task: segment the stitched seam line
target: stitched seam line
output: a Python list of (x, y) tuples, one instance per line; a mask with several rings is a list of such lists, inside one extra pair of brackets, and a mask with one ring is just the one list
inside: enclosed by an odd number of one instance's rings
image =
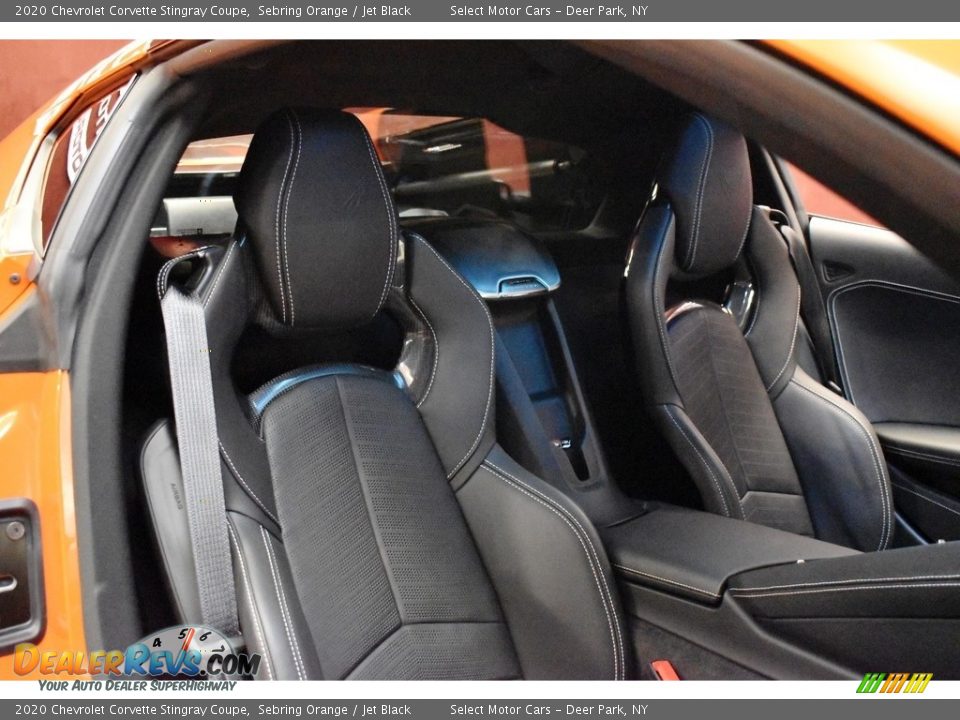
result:
[[(555, 514), (567, 525), (582, 547), (595, 582), (604, 612), (606, 616), (611, 638), (614, 664), (614, 679), (622, 679), (620, 659), (617, 642), (619, 635), (615, 630), (616, 622), (612, 607), (608, 607), (608, 599), (601, 588), (600, 579), (603, 573), (596, 565), (588, 550), (584, 537), (590, 542), (589, 536), (581, 535), (570, 521), (558, 510), (556, 505), (551, 502), (543, 502), (549, 499), (543, 496), (539, 497), (533, 494), (532, 488), (518, 480), (512, 481), (495, 466), (488, 461), (484, 461), (484, 466), (489, 472), (500, 479), (509, 487), (529, 497)], [(523, 489), (520, 485), (529, 488), (532, 492)]]
[(377, 314), (385, 301), (393, 274), (395, 270), (395, 255), (399, 241), (398, 234), (397, 220), (392, 208), (380, 165), (377, 159), (369, 134), (364, 127), (362, 131), (366, 146), (378, 183), (384, 203), (385, 210), (388, 218), (390, 246), (384, 284), (378, 304), (371, 317)]
[(894, 577), (866, 578), (857, 578), (785, 584), (765, 586), (733, 588), (736, 592), (741, 593), (802, 588), (841, 586), (852, 584), (866, 585), (871, 584), (887, 584), (892, 583), (935, 580), (949, 580), (960, 579), (960, 574), (935, 574), (929, 575)]
[(238, 559), (240, 565), (243, 582), (247, 595), (250, 599), (251, 613), (254, 623), (254, 629), (258, 640), (264, 652), (265, 665), (268, 680), (273, 680), (273, 675), (269, 653), (260, 621), (255, 599), (248, 576), (245, 562), (238, 538), (232, 522), (228, 520), (227, 525), (231, 539), (236, 549)]
[[(287, 296), (289, 301), (291, 317), (290, 321), (291, 327), (295, 325), (295, 307), (289, 268), (289, 257), (287, 245), (288, 230), (289, 204), (293, 191), (302, 151), (302, 143), (303, 133), (299, 118), (291, 108), (288, 115), (296, 122), (297, 130), (296, 136), (297, 142), (297, 152), (289, 187), (284, 201), (283, 220), (283, 262), (287, 288)], [(291, 155), (292, 153), (292, 137), (291, 139)]]
[[(913, 584), (869, 585), (845, 587), (822, 588), (785, 592), (777, 592), (743, 595), (746, 599), (753, 598), (812, 594), (838, 592), (870, 590), (882, 590), (886, 589), (901, 590), (956, 587), (960, 587), (960, 583), (919, 583)], [(736, 590), (731, 590), (732, 595), (741, 595)]]
[(791, 343), (782, 367), (773, 380), (766, 388), (768, 393), (776, 384), (786, 370), (794, 353), (799, 328), (800, 314), (802, 295), (799, 285), (797, 285), (797, 306), (795, 323)]
[(292, 122), (287, 112), (287, 118), (290, 134), (290, 147), (287, 161), (278, 192), (275, 215), (275, 251), (281, 301), (282, 322), (286, 323), (286, 296), (281, 257), (281, 237), (280, 218), (283, 198), (288, 175), (293, 157), (294, 143), (294, 131)]
[(540, 497), (557, 508), (562, 513), (566, 515), (580, 530), (589, 546), (598, 569), (598, 573), (614, 619), (613, 623), (622, 660), (621, 676), (625, 675), (625, 656), (619, 624), (616, 620), (615, 606), (611, 592), (602, 571), (603, 564), (589, 534), (576, 517), (558, 502), (496, 465), (491, 461), (487, 459), (487, 465), (494, 468)]
[(677, 375), (673, 363), (670, 348), (666, 335), (664, 315), (665, 316), (664, 300), (659, 290), (660, 277), (663, 268), (662, 263), (666, 242), (660, 244), (657, 257), (652, 288), (655, 313), (655, 320), (662, 347), (663, 354), (667, 362), (668, 370), (675, 388), (679, 394)]
[(164, 264), (158, 274), (156, 281), (156, 287), (158, 299), (162, 300), (164, 295), (164, 290), (170, 273), (175, 266), (181, 262), (198, 256), (205, 250), (212, 246), (204, 246), (202, 247), (170, 260)]
[(467, 461), (479, 445), (488, 422), (493, 393), (494, 381), (495, 353), (494, 326), (488, 309), (485, 303), (470, 285), (463, 280), (452, 268), (441, 255), (428, 244), (425, 239), (418, 235), (414, 235), (441, 263), (467, 290), (480, 306), (489, 325), (490, 357), (489, 384), (487, 398), (480, 429), (475, 439), (463, 457), (446, 476), (448, 480), (454, 476)]
[(434, 355), (430, 377), (425, 391), (416, 404), (417, 409), (423, 404), (431, 392), (439, 363), (440, 349), (438, 338), (434, 328), (430, 321), (412, 296), (408, 294), (408, 299), (413, 307), (424, 321), (430, 330), (434, 344)]
[(941, 503), (936, 500), (921, 493), (901, 485), (894, 483), (891, 484), (902, 491), (912, 494), (930, 503), (934, 504), (951, 513), (958, 515), (960, 515), (960, 512)]
[(736, 256), (739, 258), (742, 252), (745, 245), (750, 228), (752, 224), (752, 210), (748, 215), (747, 221), (743, 233), (741, 240), (739, 244)]
[(281, 615), (294, 663), (300, 680), (307, 679), (300, 654), (299, 645), (292, 630), (290, 617), (286, 602), (285, 594), (274, 559), (272, 545), (264, 528), (260, 527), (261, 532), (278, 600), (280, 604)]
[(236, 246), (236, 242), (232, 242), (226, 252), (220, 265), (209, 293), (202, 304), (204, 308), (206, 308), (213, 296), (215, 292), (226, 267), (229, 259)]
[[(754, 292), (755, 290), (755, 304), (750, 322), (744, 333), (745, 337), (750, 335), (754, 328), (759, 316), (759, 311), (761, 303), (762, 290), (759, 282), (755, 282)], [(755, 281), (759, 278), (754, 265), (748, 253), (745, 257), (750, 273)]]
[(714, 598), (719, 598), (720, 594), (706, 590), (663, 577), (641, 571), (619, 564), (614, 564), (614, 567), (622, 571), (642, 577), (647, 578), (689, 590)]
[(218, 441), (221, 453), (225, 461), (226, 461), (234, 476), (250, 496), (253, 501), (278, 525), (280, 525), (278, 518), (267, 508), (265, 504), (247, 483), (244, 479), (235, 465), (221, 442)]
[(725, 516), (732, 517), (724, 494), (717, 478), (712, 469), (695, 444), (684, 429), (675, 418), (669, 406), (665, 406), (668, 417), (688, 443), (693, 450), (712, 479), (722, 503)]
[(884, 447), (887, 453), (892, 453), (901, 455), (912, 458), (919, 459), (929, 460), (933, 462), (960, 467), (960, 461), (955, 460), (940, 456), (920, 451), (903, 448), (886, 443)]
[(714, 140), (712, 128), (702, 115), (696, 114), (696, 118), (703, 126), (708, 144), (707, 152), (701, 165), (698, 186), (698, 193), (695, 211), (696, 222), (691, 247), (688, 254), (689, 256), (685, 263), (686, 267), (690, 268), (694, 264), (697, 249), (701, 224), (702, 202), (706, 181), (712, 156)]
[(836, 411), (853, 420), (867, 441), (870, 448), (879, 487), (883, 518), (882, 528), (880, 541), (877, 549), (882, 550), (887, 546), (889, 531), (889, 510), (883, 478), (882, 466), (880, 458), (881, 456), (869, 432), (854, 415), (828, 398), (813, 390), (791, 379), (792, 383), (802, 390), (824, 402)]

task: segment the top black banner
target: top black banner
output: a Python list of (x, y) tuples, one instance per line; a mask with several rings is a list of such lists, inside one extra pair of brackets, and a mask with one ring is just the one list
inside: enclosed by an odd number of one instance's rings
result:
[(343, 1), (318, 4), (290, 0), (270, 2), (239, 0), (219, 2), (186, 2), (174, 0), (108, 1), (65, 0), (54, 2), (42, 1), (29, 4), (4, 4), (0, 9), (0, 22), (270, 22), (388, 22), (393, 21), (448, 22), (455, 21), (478, 22), (504, 21), (521, 22), (781, 22), (950, 22), (960, 20), (960, 3), (937, 0), (863, 0), (859, 2), (828, 0), (808, 0), (792, 3), (775, 3), (768, 0), (640, 0), (635, 4), (602, 4), (577, 0), (573, 2), (471, 2), (439, 0), (410, 0), (406, 3), (370, 4)]

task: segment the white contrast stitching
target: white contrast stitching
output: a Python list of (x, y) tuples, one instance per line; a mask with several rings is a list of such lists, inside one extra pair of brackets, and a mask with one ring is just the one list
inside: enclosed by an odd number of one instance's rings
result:
[(688, 259), (685, 263), (687, 267), (692, 267), (694, 263), (697, 249), (701, 224), (702, 204), (703, 196), (713, 151), (714, 141), (713, 131), (708, 122), (701, 114), (694, 115), (703, 126), (708, 143), (707, 153), (701, 166), (700, 172), (697, 202), (695, 208), (695, 227)]
[(802, 296), (802, 292), (798, 284), (797, 286), (797, 303), (796, 316), (791, 343), (782, 367), (773, 380), (766, 388), (767, 393), (771, 390), (786, 370), (794, 353), (799, 329), (800, 315)]
[(156, 287), (158, 298), (162, 301), (164, 294), (164, 286), (166, 285), (169, 275), (175, 266), (181, 262), (198, 256), (204, 251), (212, 246), (203, 246), (168, 261), (161, 267), (156, 280)]
[[(669, 405), (665, 406), (665, 408), (668, 416), (673, 424), (687, 441), (698, 457), (713, 481), (723, 505), (725, 515), (731, 518), (731, 514), (723, 492), (717, 479), (709, 464), (700, 452), (685, 430), (676, 420)], [(739, 502), (739, 494), (734, 486), (734, 493)]]
[[(621, 665), (621, 657), (623, 649), (614, 607), (602, 571), (592, 540), (573, 515), (553, 500), (508, 473), (487, 460), (483, 463), (488, 472), (499, 478), (509, 486), (539, 503), (558, 516), (571, 530), (584, 551), (596, 585), (607, 620), (611, 636), (614, 664), (614, 679), (623, 679), (624, 671)], [(579, 533), (570, 521), (571, 519), (581, 529)], [(589, 542), (593, 555), (587, 547)]]
[(876, 584), (936, 580), (945, 580), (960, 579), (960, 575), (953, 574), (929, 575), (894, 577), (866, 578), (857, 578), (810, 582), (765, 586), (737, 588), (731, 588), (732, 592), (743, 593), (798, 588), (827, 587), (837, 585), (858, 584)]
[(486, 304), (469, 284), (461, 278), (437, 251), (419, 235), (412, 235), (417, 239), (433, 254), (468, 291), (480, 306), (486, 318), (489, 328), (490, 350), (490, 360), (489, 383), (487, 398), (479, 433), (463, 457), (447, 475), (447, 479), (452, 478), (462, 467), (478, 447), (487, 425), (493, 395), (495, 358), (495, 339), (493, 322)]
[[(287, 245), (289, 206), (301, 157), (303, 134), (299, 118), (293, 109), (289, 109), (289, 116), (297, 124), (297, 154), (290, 180), (290, 185), (284, 201), (283, 222), (283, 260), (284, 270), (287, 286), (287, 296), (289, 300), (291, 317), (290, 321), (291, 327), (295, 325), (295, 307), (289, 269), (289, 261)], [(291, 140), (291, 154), (292, 152), (292, 138)]]
[(364, 127), (362, 132), (378, 183), (388, 218), (388, 222), (390, 229), (390, 245), (387, 269), (383, 288), (378, 305), (373, 315), (377, 314), (384, 303), (395, 268), (395, 255), (399, 239), (397, 220), (392, 208), (381, 167), (378, 161), (368, 132)]
[(669, 373), (676, 388), (679, 384), (678, 377), (673, 364), (671, 353), (665, 330), (665, 315), (664, 300), (659, 290), (659, 281), (662, 270), (662, 262), (666, 243), (664, 242), (659, 246), (654, 272), (652, 288), (656, 324), (661, 343), (663, 354), (666, 360)]
[(809, 394), (820, 399), (834, 409), (854, 421), (868, 442), (873, 460), (877, 477), (877, 481), (880, 488), (883, 519), (883, 524), (880, 541), (877, 549), (881, 550), (886, 547), (890, 530), (889, 525), (889, 512), (886, 494), (886, 489), (883, 479), (883, 472), (882, 455), (876, 445), (870, 432), (853, 414), (829, 398), (791, 378), (792, 383)]
[(259, 642), (264, 651), (265, 655), (264, 660), (268, 679), (272, 680), (273, 676), (269, 654), (259, 617), (254, 595), (252, 590), (252, 586), (249, 580), (243, 555), (238, 537), (231, 521), (227, 521), (228, 530), (236, 550), (241, 570), (244, 586), (251, 603), (251, 612), (254, 622), (254, 629)]
[(904, 448), (888, 443), (884, 443), (884, 447), (887, 453), (899, 454), (909, 458), (927, 460), (937, 463), (960, 467), (960, 461), (921, 451)]
[(261, 526), (260, 528), (278, 599), (280, 605), (281, 615), (291, 652), (299, 679), (304, 680), (306, 676), (297, 639), (292, 630), (292, 621), (287, 607), (285, 594), (274, 559), (272, 544), (265, 529)]
[[(598, 568), (602, 568), (603, 564), (587, 531), (573, 514), (561, 504), (535, 488), (521, 480), (506, 470), (498, 466), (488, 459), (486, 465), (495, 468), (529, 490), (555, 506), (563, 513), (580, 529), (589, 545)], [(614, 600), (601, 569), (599, 575), (610, 604), (611, 611), (616, 618)], [(619, 624), (615, 622), (614, 626), (619, 644), (621, 657), (625, 659)], [(623, 671), (625, 674), (625, 665)]]
[(293, 125), (288, 112), (287, 117), (290, 134), (290, 148), (288, 157), (284, 172), (278, 192), (275, 215), (275, 251), (277, 263), (277, 272), (280, 288), (281, 301), (282, 321), (286, 323), (286, 296), (284, 286), (284, 279), (282, 271), (281, 256), (281, 250), (280, 219), (283, 196), (286, 185), (287, 177), (293, 157), (294, 141), (294, 134)]
[(242, 476), (230, 457), (222, 443), (218, 441), (221, 453), (235, 477), (255, 502), (275, 523), (280, 524), (278, 518), (267, 508), (265, 504), (247, 483)]
[(641, 571), (619, 564), (614, 564), (614, 567), (625, 572), (643, 577), (648, 578), (679, 587), (694, 591), (713, 598), (717, 598), (722, 597), (717, 593), (706, 590), (663, 577)]
[(206, 308), (213, 296), (229, 259), (237, 243), (232, 241), (223, 258), (210, 290), (206, 298), (203, 303), (203, 307)]
[(960, 516), (960, 512), (941, 503), (936, 500), (921, 493), (898, 484), (892, 483), (893, 486), (903, 491), (914, 495), (926, 501), (936, 505), (949, 512)]
[(408, 298), (411, 304), (427, 325), (433, 338), (434, 346), (434, 355), (430, 377), (425, 391), (416, 404), (417, 409), (424, 403), (432, 389), (439, 363), (440, 349), (438, 337), (429, 319), (416, 302), (412, 296), (408, 295)]
[[(756, 283), (754, 287), (755, 293), (755, 303), (752, 316), (749, 325), (743, 334), (746, 337), (750, 335), (754, 328), (759, 316), (759, 310), (761, 302), (762, 289), (759, 283)], [(757, 278), (757, 274), (755, 270), (754, 265), (748, 254), (746, 260), (753, 278)]]
[[(919, 583), (915, 584), (891, 585), (870, 585), (811, 589), (794, 591), (774, 592), (756, 594), (742, 595), (745, 599), (753, 598), (812, 594), (823, 593), (868, 590), (881, 590), (886, 589), (897, 590), (960, 587), (960, 583)], [(736, 591), (731, 590), (732, 594), (739, 595)]]

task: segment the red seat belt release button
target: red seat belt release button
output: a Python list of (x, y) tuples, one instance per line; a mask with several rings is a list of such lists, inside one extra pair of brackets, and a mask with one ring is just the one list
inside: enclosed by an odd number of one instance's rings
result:
[(678, 681), (680, 678), (673, 666), (668, 660), (657, 660), (652, 662), (651, 663), (651, 668), (657, 680), (664, 681)]

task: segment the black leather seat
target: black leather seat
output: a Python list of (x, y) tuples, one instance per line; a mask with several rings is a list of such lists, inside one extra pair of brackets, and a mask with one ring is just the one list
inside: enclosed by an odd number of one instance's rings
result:
[[(887, 468), (875, 434), (867, 419), (850, 403), (812, 379), (798, 364), (798, 347), (801, 343), (800, 290), (784, 240), (763, 209), (753, 205), (750, 165), (745, 139), (728, 126), (697, 113), (687, 121), (675, 147), (661, 166), (657, 194), (637, 227), (626, 275), (628, 315), (646, 402), (665, 436), (698, 486), (707, 510), (864, 550), (882, 550), (889, 545), (895, 527)], [(741, 329), (732, 315), (716, 302), (682, 296), (683, 283), (728, 271), (743, 256), (755, 289), (752, 311)]]
[[(256, 133), (240, 175), (238, 236), (225, 250), (209, 249), (172, 261), (159, 280), (190, 270), (189, 284), (204, 304), (209, 332), (223, 475), (243, 634), (249, 649), (265, 656), (260, 676), (274, 679), (337, 678), (624, 678), (631, 670), (619, 602), (605, 551), (587, 517), (559, 492), (522, 469), (496, 445), (494, 429), (494, 331), (485, 303), (422, 238), (399, 232), (395, 210), (369, 137), (355, 117), (335, 111), (287, 110), (269, 117)], [(305, 367), (278, 377), (248, 396), (238, 391), (231, 379), (231, 360), (242, 329), (254, 321), (277, 335), (362, 324), (382, 311), (393, 315), (407, 334), (395, 371), (348, 365)], [(143, 450), (144, 477), (178, 477), (175, 446), (168, 422), (156, 426)], [(183, 621), (198, 619), (192, 569), (165, 554)]]

